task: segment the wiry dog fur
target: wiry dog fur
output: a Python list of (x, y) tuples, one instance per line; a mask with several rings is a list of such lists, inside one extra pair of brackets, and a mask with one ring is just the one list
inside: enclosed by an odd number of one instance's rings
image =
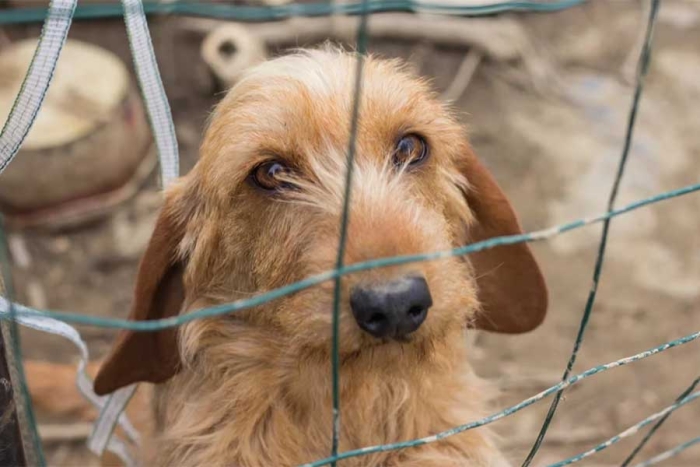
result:
[[(326, 48), (277, 58), (252, 69), (226, 96), (214, 112), (204, 139), (199, 164), (166, 193), (166, 202), (139, 274), (133, 317), (140, 319), (160, 318), (249, 297), (333, 268), (337, 254), (354, 90), (355, 55)], [(156, 408), (159, 428), (152, 441), (147, 465), (291, 466), (328, 456), (331, 444), (331, 317), (334, 285), (330, 282), (227, 316), (192, 322), (175, 331), (124, 334), (96, 382), (97, 390), (103, 393), (136, 381), (158, 382)], [(518, 255), (531, 259), (526, 247), (511, 252), (521, 281), (493, 295), (520, 303), (536, 301), (537, 312), (514, 311), (530, 322), (517, 329), (499, 328), (498, 315), (480, 311), (479, 277), (496, 277), (505, 257), (482, 257), (488, 271), (461, 257), (364, 271), (343, 277), (340, 324), (341, 410), (340, 451), (426, 436), (483, 416), (489, 391), (473, 375), (466, 361), (465, 331), (469, 325), (508, 332), (528, 330), (540, 323), (547, 298), (534, 260), (523, 267)], [(423, 80), (416, 78), (399, 63), (367, 57), (364, 68), (345, 264), (378, 258), (451, 249), (492, 233), (478, 231), (479, 219), (467, 193), (474, 189), (470, 174), (477, 163), (460, 126)], [(408, 274), (422, 274), (428, 283), (434, 303), (424, 324), (406, 342), (380, 340), (362, 332), (354, 320), (348, 302), (349, 290), (356, 284), (377, 283)], [(374, 454), (342, 461), (341, 466), (493, 466), (506, 464), (486, 429), (478, 429), (416, 448)], [(286, 175), (296, 188), (270, 195), (251, 184), (248, 175), (262, 160), (282, 160), (294, 170)], [(407, 133), (421, 134), (430, 146), (430, 158), (418, 167), (396, 166), (390, 161), (397, 139)], [(473, 196), (478, 205), (495, 204), (495, 225), (519, 230), (507, 203), (492, 193), (490, 177), (479, 172)], [(516, 296), (522, 288), (537, 288), (535, 298)]]

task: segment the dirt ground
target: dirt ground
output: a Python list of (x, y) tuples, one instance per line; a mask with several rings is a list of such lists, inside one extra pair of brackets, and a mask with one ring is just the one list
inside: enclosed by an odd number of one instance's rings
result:
[[(456, 105), (471, 128), (473, 145), (512, 199), (527, 231), (540, 229), (603, 211), (623, 143), (625, 124), (633, 90), (625, 63), (646, 23), (637, 0), (597, 0), (561, 13), (516, 16), (532, 42), (531, 52), (549, 66), (536, 87), (522, 62), (502, 63), (486, 58)], [(647, 208), (614, 220), (598, 298), (574, 372), (622, 358), (700, 330), (700, 196), (693, 194)], [(41, 308), (60, 309), (95, 315), (126, 317), (137, 263), (150, 234), (160, 201), (154, 177), (143, 191), (104, 220), (61, 233), (12, 232), (13, 241), (25, 243), (31, 259), (30, 267), (13, 269), (20, 302)], [(618, 205), (698, 181), (700, 160), (700, 1), (666, 0), (661, 8), (650, 72)], [(538, 331), (522, 336), (477, 335), (471, 358), (480, 374), (500, 383), (503, 393), (496, 407), (507, 407), (558, 382), (570, 354), (590, 285), (600, 227), (595, 225), (533, 246), (550, 286), (551, 306), (547, 321)], [(546, 465), (584, 451), (670, 404), (700, 372), (699, 343), (692, 343), (651, 358), (595, 376), (567, 391), (545, 442), (533, 465)], [(175, 119), (184, 173), (195, 163), (201, 130), (208, 113), (217, 100), (207, 71), (199, 57), (200, 37), (180, 31), (177, 18), (156, 18), (151, 23), (153, 39)], [(400, 43), (374, 41), (370, 48), (385, 55), (408, 58), (442, 91), (450, 84), (466, 50), (438, 48), (426, 42)], [(523, 460), (536, 436), (549, 404), (549, 399), (495, 424), (516, 465)], [(700, 435), (700, 406), (691, 404), (676, 412), (642, 452), (638, 462)], [(69, 36), (112, 49), (131, 67), (129, 49), (121, 20), (75, 22)], [(27, 358), (69, 362), (76, 358), (73, 349), (57, 339), (25, 331), (22, 344)], [(51, 465), (87, 465), (96, 463), (76, 444), (47, 446)], [(581, 462), (591, 466), (619, 465), (641, 438), (639, 434)], [(112, 331), (81, 327), (94, 358), (103, 354), (113, 337)], [(700, 447), (667, 461), (665, 466), (700, 466)], [(38, 25), (3, 28), (11, 40), (38, 34)]]

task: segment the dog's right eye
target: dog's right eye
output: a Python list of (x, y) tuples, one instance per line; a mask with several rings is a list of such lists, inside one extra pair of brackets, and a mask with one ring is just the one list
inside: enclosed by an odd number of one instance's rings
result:
[(257, 165), (250, 174), (250, 178), (256, 186), (266, 191), (277, 191), (283, 189), (291, 188), (293, 186), (287, 181), (290, 171), (289, 167), (278, 161), (270, 160)]

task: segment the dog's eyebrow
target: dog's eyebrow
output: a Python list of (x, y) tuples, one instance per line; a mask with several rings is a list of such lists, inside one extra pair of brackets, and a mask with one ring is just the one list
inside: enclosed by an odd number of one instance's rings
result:
[(251, 170), (262, 163), (273, 160), (285, 163), (289, 167), (304, 173), (309, 169), (305, 163), (306, 157), (301, 155), (300, 151), (292, 150), (283, 147), (268, 144), (252, 150), (250, 155), (245, 160), (242, 164), (242, 169)]

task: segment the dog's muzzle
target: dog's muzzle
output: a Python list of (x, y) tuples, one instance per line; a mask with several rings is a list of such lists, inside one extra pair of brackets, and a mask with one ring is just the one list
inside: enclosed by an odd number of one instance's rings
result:
[(402, 338), (417, 330), (426, 319), (428, 310), (433, 304), (428, 284), (423, 277), (415, 276), (407, 276), (390, 282), (371, 285), (359, 285), (354, 287), (350, 296), (350, 303), (353, 314), (359, 327), (371, 335), (378, 338)]

